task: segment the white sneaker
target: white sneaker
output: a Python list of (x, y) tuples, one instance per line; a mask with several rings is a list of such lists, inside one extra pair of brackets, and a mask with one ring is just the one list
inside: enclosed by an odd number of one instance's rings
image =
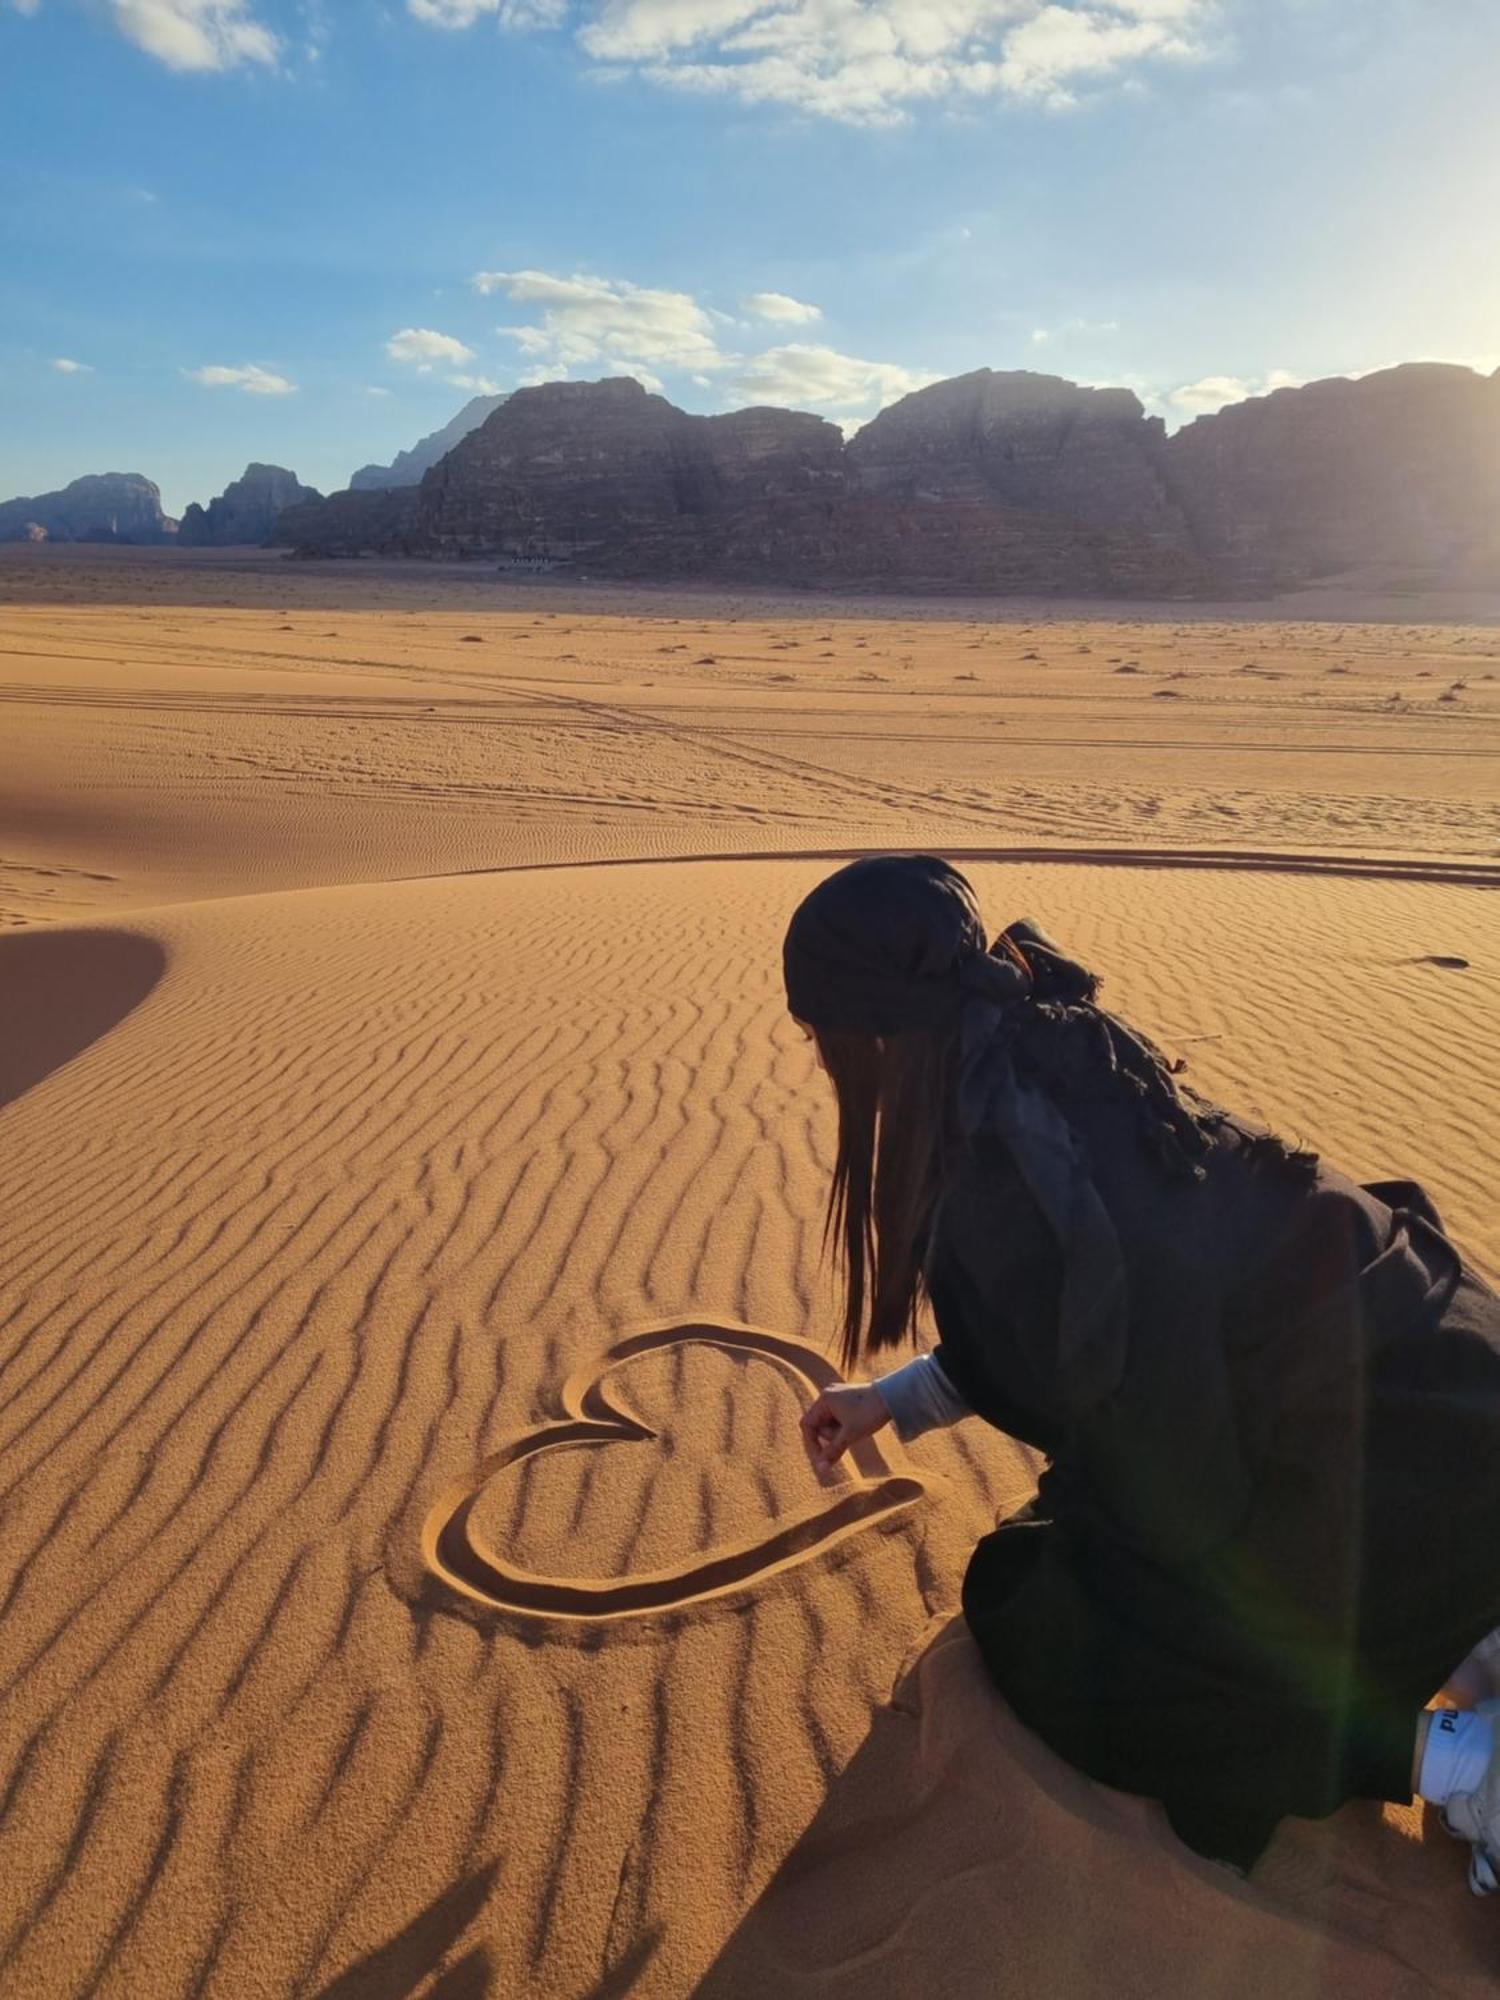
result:
[(1451, 1795), (1442, 1811), (1443, 1823), (1452, 1836), (1470, 1842), (1469, 1888), (1476, 1896), (1487, 1896), (1500, 1890), (1500, 1697), (1479, 1703), (1475, 1712), (1495, 1719), (1496, 1746), (1482, 1780), (1472, 1792)]

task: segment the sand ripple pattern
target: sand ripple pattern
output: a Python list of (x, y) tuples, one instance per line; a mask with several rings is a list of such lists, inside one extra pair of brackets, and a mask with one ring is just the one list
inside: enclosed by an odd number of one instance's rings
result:
[[(1160, 1904), (1161, 1849), (1082, 1801), (1037, 1751), (995, 1734), (972, 1702), (968, 1791), (936, 1782), (957, 1753), (925, 1701), (962, 1667), (907, 1668), (955, 1597), (971, 1540), (1030, 1489), (1029, 1457), (977, 1424), (912, 1447), (908, 1468), (933, 1497), (722, 1615), (546, 1635), (471, 1621), (406, 1589), (432, 1507), (520, 1431), (559, 1418), (559, 1388), (633, 1325), (712, 1318), (821, 1343), (832, 1313), (818, 1245), (833, 1126), (807, 1047), (780, 1007), (777, 946), (786, 914), (826, 862), (626, 865), (301, 891), (136, 913), (127, 926), (165, 954), (149, 992), (0, 1111), (0, 1385), (1, 1991), (27, 1996), (688, 1994), (711, 1975), (718, 1991), (899, 1994), (954, 1933), (939, 1881), (958, 1810), (970, 1815), (979, 1957), (1039, 1970), (1083, 1826), (1115, 1889), (1075, 1923), (1098, 1979)], [(1476, 1260), (1500, 1272), (1493, 1148), (1474, 1108), (1495, 1103), (1500, 897), (1465, 884), (974, 862), (971, 869), (995, 921), (1030, 913), (1100, 966), (1112, 1002), (1190, 1060), (1199, 1084), (1366, 1172), (1423, 1177)], [(492, 1484), (475, 1517), (521, 1563), (606, 1582), (689, 1562), (784, 1519), (809, 1499), (795, 1383), (759, 1359), (678, 1344), (635, 1355), (620, 1393), (663, 1446), (531, 1455)], [(1379, 1843), (1326, 1876), (1230, 1893), (1212, 1872), (1171, 1864), (1187, 1952), (1249, 1925), (1218, 1992), (1310, 1991), (1309, 1918), (1321, 1924), (1317, 1966), (1371, 1974), (1361, 1991), (1413, 1992), (1423, 1906), (1383, 1900)], [(751, 1922), (789, 1879), (833, 1881), (850, 1836), (816, 1837), (834, 1799), (894, 1812), (899, 1783), (929, 1835), (883, 1876), (881, 1923), (848, 1927), (801, 1966)], [(1029, 1872), (994, 1872), (984, 1843), (1061, 1796)], [(1472, 1990), (1449, 1942), (1443, 1990)]]

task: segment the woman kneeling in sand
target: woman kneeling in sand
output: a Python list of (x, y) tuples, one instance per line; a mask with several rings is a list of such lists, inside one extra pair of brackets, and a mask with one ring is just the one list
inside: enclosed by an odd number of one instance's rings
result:
[[(1409, 1181), (1362, 1185), (1177, 1085), (1156, 1046), (1095, 1003), (1096, 978), (1023, 921), (988, 945), (972, 888), (953, 867), (926, 856), (860, 860), (824, 881), (794, 913), (783, 954), (790, 1010), (812, 1033), (838, 1098), (839, 1142), (829, 1217), (846, 1269), (845, 1365), (906, 1339), (925, 1293), (941, 1345), (871, 1387), (832, 1387), (804, 1415), (804, 1441), (820, 1470), (892, 1419), (904, 1439), (974, 1412), (1047, 1456), (1036, 1500), (981, 1541), (967, 1567), (962, 1608), (994, 1678), (1024, 1723), (1098, 1781), (1160, 1799), (1180, 1836), (1200, 1852), (1248, 1868), (1283, 1815), (1323, 1816), (1348, 1799), (1430, 1799), (1472, 1848), (1470, 1885), (1481, 1894), (1500, 1886), (1500, 1301), (1463, 1262), (1422, 1189)], [(1473, 1708), (1421, 1712), (1437, 1687)]]

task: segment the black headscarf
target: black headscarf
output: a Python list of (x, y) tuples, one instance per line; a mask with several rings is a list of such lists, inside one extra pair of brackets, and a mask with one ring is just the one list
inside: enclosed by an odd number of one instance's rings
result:
[(953, 1026), (966, 996), (989, 990), (998, 1001), (1017, 996), (1028, 984), (1024, 970), (1010, 957), (990, 958), (973, 887), (949, 864), (931, 855), (873, 856), (850, 864), (823, 881), (797, 908), (786, 934), (783, 955), (788, 1006), (794, 1017), (812, 1026), (880, 1036)]
[[(1144, 1055), (1149, 1047), (1089, 1005), (1098, 984), (1093, 974), (1069, 959), (1032, 923), (1018, 921), (989, 946), (972, 887), (955, 868), (935, 856), (875, 856), (850, 864), (822, 882), (796, 909), (784, 941), (784, 969), (789, 1009), (815, 1029), (882, 1035), (957, 1029), (960, 1039), (958, 1118), (966, 1139), (988, 1131), (1002, 1138), (1060, 1243), (1063, 1270), (1059, 1316), (1058, 1390), (1071, 1412), (1081, 1413), (1115, 1389), (1124, 1368), (1128, 1303), (1124, 1262), (1114, 1225), (1090, 1174), (1078, 1136), (1032, 1065), (1016, 1062), (1017, 1027), (1042, 1015), (1061, 1028), (1079, 1008), (1118, 1029)], [(1106, 1033), (1113, 1068), (1116, 1046)]]

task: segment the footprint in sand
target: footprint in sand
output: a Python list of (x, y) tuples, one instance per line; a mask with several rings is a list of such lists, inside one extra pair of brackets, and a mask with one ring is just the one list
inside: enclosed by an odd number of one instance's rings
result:
[(539, 1453), (565, 1446), (605, 1447), (656, 1442), (659, 1434), (607, 1394), (607, 1379), (618, 1367), (642, 1355), (678, 1346), (707, 1345), (765, 1361), (790, 1374), (800, 1389), (814, 1393), (843, 1379), (822, 1352), (795, 1338), (742, 1326), (697, 1322), (641, 1330), (615, 1343), (597, 1362), (570, 1377), (561, 1390), (562, 1419), (517, 1435), (481, 1463), (471, 1478), (446, 1492), (427, 1516), (420, 1538), (425, 1572), (472, 1605), (556, 1624), (634, 1618), (739, 1600), (772, 1578), (846, 1541), (867, 1527), (900, 1518), (931, 1493), (934, 1481), (915, 1471), (893, 1471), (874, 1438), (865, 1440), (849, 1453), (856, 1474), (751, 1539), (700, 1551), (667, 1568), (600, 1580), (534, 1574), (512, 1563), (489, 1542), (475, 1512), (483, 1490), (498, 1474)]

